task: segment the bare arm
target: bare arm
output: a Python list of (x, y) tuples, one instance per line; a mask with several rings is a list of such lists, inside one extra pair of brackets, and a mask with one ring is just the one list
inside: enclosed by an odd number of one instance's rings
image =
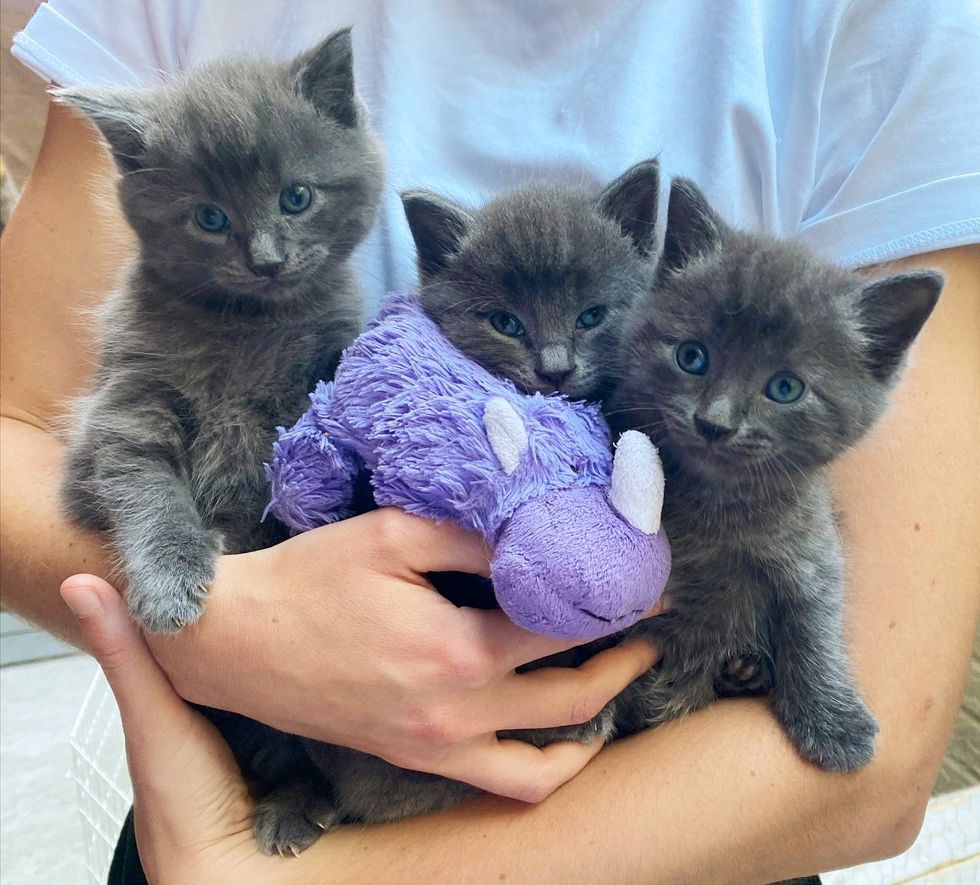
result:
[(914, 840), (960, 704), (980, 602), (980, 462), (976, 457), (980, 428), (980, 248), (968, 247), (906, 261), (905, 265), (941, 267), (949, 279), (937, 312), (926, 328), (893, 408), (870, 437), (839, 465), (836, 475), (849, 560), (848, 635), (862, 689), (881, 726), (875, 762), (856, 775), (829, 775), (801, 761), (761, 701), (725, 701), (690, 717), (612, 745), (542, 805), (530, 808), (487, 796), (456, 812), (372, 830), (346, 829), (309, 850), (325, 868), (345, 869), (353, 881), (377, 881), (392, 869), (410, 869), (417, 881), (600, 882), (764, 882), (840, 867), (898, 853)]

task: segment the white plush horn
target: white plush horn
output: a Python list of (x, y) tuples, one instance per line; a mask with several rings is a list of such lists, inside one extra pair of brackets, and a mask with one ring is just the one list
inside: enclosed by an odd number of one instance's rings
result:
[(659, 531), (664, 492), (664, 476), (659, 456), (655, 447), (646, 434), (632, 430), (623, 433), (617, 445), (614, 460), (610, 493), (610, 504), (629, 523), (646, 534), (654, 534)]
[(505, 474), (510, 475), (517, 469), (522, 453), (528, 448), (528, 439), (525, 424), (516, 410), (508, 401), (501, 397), (492, 397), (486, 402), (483, 419), (485, 430), (492, 449), (503, 467)]

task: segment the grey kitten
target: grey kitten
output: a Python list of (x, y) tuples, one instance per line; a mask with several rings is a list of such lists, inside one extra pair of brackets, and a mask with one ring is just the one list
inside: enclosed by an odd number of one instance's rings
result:
[(121, 289), (109, 298), (102, 315), (102, 354), (93, 389), (75, 420), (62, 492), (68, 513), (87, 528), (110, 532), (127, 582), (127, 602), (134, 616), (151, 632), (172, 632), (200, 617), (218, 552), (257, 549), (283, 537), (278, 527), (259, 523), (267, 495), (263, 470), (278, 424), (289, 424), (302, 412), (314, 382), (331, 375), (342, 348), (355, 337), (361, 324), (361, 298), (349, 257), (374, 222), (384, 168), (379, 151), (363, 124), (354, 93), (350, 33), (342, 30), (289, 63), (223, 62), (200, 68), (173, 84), (146, 90), (64, 89), (59, 99), (85, 112), (104, 134), (121, 174), (118, 191), (124, 214), (138, 237), (139, 252)]
[(598, 399), (611, 366), (617, 332), (631, 303), (651, 285), (655, 266), (652, 258), (660, 172), (654, 159), (633, 166), (600, 192), (568, 186), (532, 185), (493, 200), (478, 212), (469, 210), (441, 196), (421, 190), (403, 193), (404, 208), (417, 247), (422, 305), (452, 343), (494, 374), (511, 380), (526, 392), (560, 392), (574, 399)]
[(608, 410), (614, 425), (646, 430), (660, 449), (667, 478), (663, 523), (672, 543), (673, 567), (667, 590), (669, 611), (632, 629), (652, 640), (663, 654), (658, 664), (615, 702), (617, 730), (625, 734), (697, 710), (746, 679), (754, 690), (768, 692), (774, 713), (803, 757), (827, 769), (849, 771), (865, 766), (872, 758), (877, 724), (856, 690), (844, 643), (842, 624), (844, 560), (825, 467), (856, 442), (884, 411), (908, 349), (936, 304), (944, 281), (936, 272), (918, 271), (871, 280), (825, 263), (798, 245), (736, 230), (722, 221), (692, 182), (678, 179), (671, 188), (665, 242), (656, 287), (635, 308), (625, 340), (622, 377)]
[[(168, 633), (200, 617), (219, 552), (256, 550), (283, 539), (286, 533), (272, 521), (260, 522), (268, 491), (262, 463), (268, 459), (277, 425), (291, 425), (308, 405), (308, 393), (318, 380), (331, 377), (342, 350), (361, 329), (362, 300), (349, 257), (372, 225), (380, 197), (384, 164), (354, 92), (350, 31), (340, 31), (289, 63), (225, 62), (200, 68), (174, 84), (151, 90), (61, 90), (59, 98), (87, 113), (106, 138), (121, 174), (118, 190), (125, 216), (138, 236), (139, 252), (122, 289), (109, 298), (102, 315), (102, 355), (93, 388), (75, 420), (62, 492), (67, 513), (89, 529), (109, 532), (126, 578), (128, 608), (147, 630)], [(296, 739), (231, 713), (203, 710), (218, 726), (261, 798), (254, 829), (266, 852), (283, 848), (264, 827), (262, 811), (318, 777)]]
[[(490, 371), (510, 379), (527, 391), (559, 391), (575, 397), (596, 397), (614, 365), (608, 360), (629, 305), (652, 285), (656, 264), (652, 256), (659, 178), (656, 161), (637, 164), (600, 192), (579, 188), (533, 185), (494, 200), (478, 213), (438, 195), (415, 190), (402, 194), (405, 211), (417, 248), (422, 305), (455, 345)], [(304, 739), (303, 744), (324, 780), (282, 792), (259, 808), (257, 826), (261, 843), (301, 851), (334, 822), (385, 822), (447, 808), (478, 792), (472, 786), (429, 774), (401, 769), (378, 758), (350, 749)], [(589, 740), (596, 736), (595, 724), (507, 735), (542, 744), (561, 739)], [(466, 585), (459, 597), (471, 604), (482, 588)], [(574, 652), (541, 663), (571, 665), (578, 662)], [(452, 598), (457, 586), (433, 579)]]

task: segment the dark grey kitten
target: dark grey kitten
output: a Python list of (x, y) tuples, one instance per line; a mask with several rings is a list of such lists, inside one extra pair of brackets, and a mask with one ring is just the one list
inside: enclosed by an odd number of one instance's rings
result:
[(417, 247), (422, 306), (457, 347), (493, 373), (511, 380), (526, 392), (560, 392), (574, 399), (598, 399), (609, 371), (616, 338), (630, 304), (651, 285), (654, 266), (652, 259), (659, 181), (658, 163), (652, 159), (635, 165), (600, 192), (567, 186), (533, 185), (495, 199), (479, 211), (471, 211), (443, 197), (422, 190), (403, 193), (405, 212)]
[(769, 695), (774, 712), (803, 757), (829, 770), (855, 770), (871, 761), (877, 725), (855, 688), (842, 633), (844, 561), (825, 467), (860, 438), (883, 412), (908, 350), (936, 304), (944, 280), (935, 272), (919, 271), (873, 280), (830, 266), (798, 245), (735, 230), (723, 222), (692, 183), (680, 179), (672, 185), (658, 284), (634, 310), (624, 349), (623, 375), (608, 412), (615, 425), (646, 430), (660, 448), (667, 478), (663, 522), (672, 544), (673, 565), (668, 587), (669, 611), (633, 629), (660, 647), (661, 662), (616, 702), (618, 731), (629, 733), (703, 707), (718, 696), (738, 692), (740, 682)]
[[(413, 191), (403, 194), (405, 211), (417, 248), (423, 306), (452, 342), (491, 371), (529, 391), (562, 392), (575, 397), (596, 397), (611, 369), (616, 334), (632, 301), (652, 286), (656, 265), (652, 255), (659, 177), (656, 161), (636, 165), (600, 192), (538, 184), (499, 198), (475, 213), (430, 192)], [(260, 805), (257, 830), (263, 843), (299, 851), (320, 835), (320, 827), (336, 822), (385, 822), (447, 808), (478, 792), (472, 786), (429, 774), (406, 770), (354, 750), (304, 739), (303, 744), (323, 777), (323, 783), (297, 784)], [(595, 724), (579, 727), (509, 734), (539, 744), (561, 739), (589, 740), (597, 735)], [(452, 598), (456, 589), (469, 605), (482, 588), (433, 579)], [(579, 660), (566, 654), (547, 663), (572, 665)]]
[(276, 525), (259, 523), (267, 495), (263, 470), (278, 424), (290, 424), (303, 410), (314, 382), (331, 375), (342, 349), (360, 330), (362, 304), (349, 257), (371, 226), (379, 200), (383, 171), (380, 153), (363, 124), (354, 89), (349, 31), (340, 31), (290, 63), (224, 62), (204, 67), (165, 87), (143, 90), (65, 89), (59, 99), (85, 112), (105, 136), (121, 174), (118, 191), (125, 215), (138, 237), (139, 253), (122, 288), (109, 298), (102, 315), (102, 354), (93, 389), (75, 420), (62, 496), (69, 514), (88, 528), (110, 532), (127, 584), (127, 601), (134, 616), (151, 632), (171, 632), (199, 618), (219, 551), (239, 552), (267, 545), (282, 537)]

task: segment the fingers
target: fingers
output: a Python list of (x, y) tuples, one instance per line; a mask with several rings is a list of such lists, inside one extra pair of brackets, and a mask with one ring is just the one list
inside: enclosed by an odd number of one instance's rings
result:
[(489, 730), (548, 728), (584, 723), (597, 715), (608, 702), (655, 663), (657, 655), (652, 646), (643, 640), (632, 640), (595, 655), (577, 668), (549, 667), (511, 676), (494, 688), (494, 697), (489, 701), (482, 699), (480, 711), (485, 720), (475, 724)]
[(78, 620), (89, 650), (101, 666), (118, 704), (128, 737), (135, 736), (151, 738), (164, 742), (160, 748), (165, 754), (167, 735), (180, 729), (191, 715), (190, 710), (176, 694), (166, 677), (150, 654), (143, 638), (118, 592), (102, 579), (89, 575), (75, 575), (61, 584), (61, 595)]
[(486, 743), (477, 744), (460, 754), (446, 770), (438, 773), (451, 778), (469, 783), (488, 792), (529, 803), (541, 802), (559, 787), (577, 774), (603, 748), (603, 742), (598, 740), (588, 744), (571, 741), (557, 742), (540, 749), (517, 740), (500, 740), (490, 737)]
[(489, 577), (492, 552), (488, 544), (477, 532), (467, 531), (448, 521), (440, 523), (408, 514), (393, 508), (385, 508), (354, 519), (363, 520), (362, 531), (366, 531), (381, 555), (392, 554), (399, 557), (402, 563), (418, 574), (435, 571), (459, 571)]

